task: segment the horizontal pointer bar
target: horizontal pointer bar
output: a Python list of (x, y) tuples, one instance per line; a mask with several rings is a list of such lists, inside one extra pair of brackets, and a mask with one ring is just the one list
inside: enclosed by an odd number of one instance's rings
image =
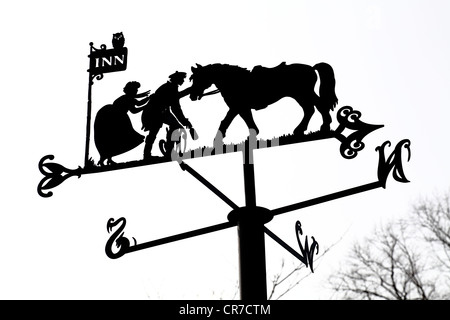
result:
[(312, 206), (329, 201), (341, 198), (363, 192), (378, 188), (382, 186), (381, 182), (377, 181), (364, 185), (348, 189), (327, 195), (294, 204), (283, 207), (277, 209), (271, 210), (274, 216), (277, 215), (297, 210)]
[(223, 230), (232, 227), (236, 226), (236, 223), (230, 222), (219, 224), (208, 227), (191, 231), (168, 237), (135, 245), (130, 247), (127, 251), (127, 253), (133, 252), (153, 247), (165, 244), (198, 236), (217, 231)]

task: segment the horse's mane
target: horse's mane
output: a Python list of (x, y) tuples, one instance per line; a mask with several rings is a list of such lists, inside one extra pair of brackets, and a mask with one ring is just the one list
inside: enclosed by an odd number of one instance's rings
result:
[(216, 63), (206, 66), (211, 70), (219, 71), (217, 70), (219, 69), (223, 70), (221, 71), (231, 72), (236, 76), (246, 76), (250, 74), (250, 72), (248, 69), (235, 65), (234, 65)]

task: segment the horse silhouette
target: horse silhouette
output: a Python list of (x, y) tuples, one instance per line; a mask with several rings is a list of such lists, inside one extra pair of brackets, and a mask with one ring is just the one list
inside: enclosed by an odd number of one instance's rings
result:
[[(325, 132), (330, 130), (331, 117), (330, 113), (338, 102), (335, 92), (335, 84), (334, 71), (330, 65), (322, 62), (312, 66), (301, 64), (288, 64), (284, 62), (273, 68), (267, 68), (260, 66), (256, 66), (251, 71), (242, 67), (224, 64), (213, 64), (202, 66), (198, 64), (191, 68), (192, 74), (190, 78), (192, 83), (190, 97), (192, 101), (201, 99), (205, 90), (214, 84), (220, 92), (229, 109), (225, 117), (221, 122), (216, 137), (224, 139), (228, 128), (235, 117), (239, 114), (250, 130), (255, 130), (257, 135), (259, 131), (252, 116), (251, 109), (258, 110), (263, 109), (285, 97), (292, 97), (304, 110), (304, 116), (300, 123), (294, 130), (294, 135), (303, 135), (307, 129), (310, 120), (315, 111), (315, 106), (321, 114), (323, 121), (320, 130)], [(319, 75), (320, 79), (319, 96), (314, 90), (318, 78), (315, 70)]]

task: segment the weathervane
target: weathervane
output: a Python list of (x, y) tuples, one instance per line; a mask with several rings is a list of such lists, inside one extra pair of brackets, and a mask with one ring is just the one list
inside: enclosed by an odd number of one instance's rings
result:
[[(407, 162), (410, 158), (410, 142), (407, 138), (397, 143), (388, 157), (386, 148), (391, 146), (391, 141), (386, 141), (375, 149), (378, 154), (377, 180), (366, 184), (275, 209), (269, 209), (257, 206), (253, 150), (327, 139), (337, 139), (340, 143), (339, 154), (346, 159), (354, 159), (365, 146), (362, 140), (370, 133), (384, 126), (365, 123), (361, 119), (361, 113), (349, 106), (342, 107), (336, 112), (337, 128), (331, 129), (331, 112), (337, 105), (334, 71), (328, 63), (320, 63), (313, 66), (283, 63), (273, 68), (257, 66), (250, 70), (225, 64), (197, 65), (191, 68), (190, 87), (180, 92), (177, 88), (184, 83), (187, 73), (177, 71), (151, 95), (149, 90), (139, 94), (140, 84), (132, 80), (124, 86), (123, 94), (112, 103), (103, 107), (97, 112), (94, 123), (94, 140), (101, 159), (96, 163), (89, 155), (89, 145), (91, 138), (92, 87), (94, 79), (101, 80), (105, 73), (125, 71), (127, 66), (128, 50), (125, 46), (123, 33), (115, 33), (113, 37), (113, 48), (108, 50), (104, 44), (98, 50), (90, 42), (90, 56), (85, 159), (84, 167), (69, 169), (53, 161), (54, 155), (43, 156), (37, 167), (44, 176), (37, 186), (38, 195), (48, 198), (54, 194), (51, 190), (70, 177), (158, 164), (166, 162), (176, 161), (182, 170), (191, 175), (231, 207), (231, 211), (223, 223), (159, 239), (138, 243), (137, 239), (125, 237), (126, 218), (108, 219), (106, 232), (111, 233), (105, 247), (106, 255), (113, 260), (133, 252), (237, 226), (239, 241), (240, 287), (242, 299), (267, 299), (265, 255), (265, 234), (270, 237), (297, 258), (313, 272), (314, 255), (319, 253), (319, 244), (314, 237), (302, 239), (303, 231), (300, 221), (295, 223), (295, 231), (300, 253), (288, 245), (265, 226), (275, 216), (378, 188), (386, 188), (386, 182), (391, 173), (395, 180), (403, 183), (408, 182), (403, 169), (403, 151), (407, 151)], [(188, 164), (184, 160), (242, 151), (245, 198), (245, 206), (241, 207), (236, 204)], [(200, 147), (192, 150), (188, 148), (189, 136), (195, 141), (198, 137), (192, 123), (184, 116), (179, 99), (189, 95), (194, 102), (217, 92), (221, 94), (229, 109), (225, 117), (219, 125), (216, 135), (211, 140), (214, 145)], [(252, 110), (259, 110), (275, 104), (283, 97), (292, 97), (303, 109), (304, 115), (293, 133), (267, 140), (257, 138), (259, 130), (252, 116)], [(224, 144), (223, 140), (231, 123), (236, 116), (240, 116), (248, 127), (250, 136), (241, 143)], [(145, 144), (143, 158), (123, 163), (115, 163), (112, 158), (133, 149), (143, 143)], [(320, 131), (307, 133), (308, 124), (316, 108), (323, 119)], [(142, 129), (147, 136), (134, 130), (127, 112), (141, 113)], [(156, 143), (156, 135), (165, 123), (167, 128), (165, 138)], [(313, 89), (318, 79), (316, 70), (320, 79), (319, 96)], [(213, 84), (218, 90), (205, 92)], [(161, 157), (153, 152), (159, 149)]]

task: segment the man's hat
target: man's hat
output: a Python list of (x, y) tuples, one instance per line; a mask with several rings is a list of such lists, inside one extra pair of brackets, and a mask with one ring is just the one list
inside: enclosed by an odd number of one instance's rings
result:
[(176, 72), (169, 76), (169, 77), (171, 80), (176, 79), (181, 79), (179, 78), (183, 79), (185, 78), (187, 74), (184, 72), (180, 72), (176, 71)]

